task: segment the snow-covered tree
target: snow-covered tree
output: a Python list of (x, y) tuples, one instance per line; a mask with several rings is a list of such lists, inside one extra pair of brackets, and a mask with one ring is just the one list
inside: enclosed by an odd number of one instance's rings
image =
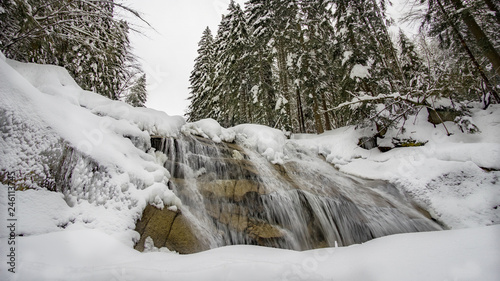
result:
[(258, 123), (265, 124), (272, 127), (277, 126), (279, 122), (276, 105), (277, 101), (276, 92), (276, 86), (273, 70), (273, 64), (275, 56), (275, 52), (273, 52), (273, 40), (275, 21), (275, 11), (272, 5), (274, 1), (266, 0), (250, 0), (245, 5), (249, 38), (249, 44), (248, 70), (250, 85), (250, 89), (252, 108), (252, 121)]
[[(416, 15), (418, 19), (423, 21), (421, 31), (440, 41), (440, 47), (450, 53), (457, 69), (458, 76), (469, 77), (475, 77), (475, 79), (466, 79), (471, 82), (465, 86), (457, 93), (464, 98), (475, 99), (478, 93), (482, 92), (483, 100), (492, 95), (498, 103), (500, 99), (497, 92), (500, 81), (500, 51), (498, 47), (500, 43), (500, 36), (498, 32), (500, 25), (498, 18), (498, 6), (490, 1), (434, 0), (422, 1), (427, 6), (424, 15)], [(459, 77), (459, 81), (465, 81)]]
[(138, 13), (112, 0), (95, 1), (89, 0), (62, 1), (20, 0), (0, 1), (0, 7), (3, 11), (0, 15), (0, 48), (7, 57), (26, 62), (34, 62), (60, 65), (68, 69), (75, 79), (83, 88), (97, 92), (113, 99), (118, 99), (126, 87), (124, 83), (130, 80), (130, 72), (136, 70), (128, 68), (133, 64), (134, 57), (131, 53), (128, 38), (129, 27), (126, 21), (115, 18), (115, 8), (119, 7), (139, 16)]
[(147, 100), (146, 78), (146, 74), (142, 74), (137, 80), (131, 88), (129, 93), (126, 98), (126, 102), (131, 105), (135, 107), (145, 107), (145, 104)]
[(188, 108), (186, 115), (190, 122), (205, 118), (217, 118), (213, 109), (218, 106), (216, 100), (214, 100), (215, 96), (214, 86), (215, 70), (214, 45), (212, 33), (208, 26), (204, 31), (201, 39), (198, 45), (198, 55), (195, 61), (195, 65), (190, 77), (190, 94), (189, 99), (191, 102)]
[(218, 121), (224, 126), (231, 126), (242, 123), (252, 122), (251, 116), (252, 112), (251, 104), (250, 83), (248, 75), (248, 35), (245, 15), (239, 4), (231, 1), (228, 8), (228, 14), (224, 15), (220, 24), (215, 41), (216, 67), (215, 86), (214, 90), (216, 94), (212, 100), (219, 105), (212, 109), (216, 111)]

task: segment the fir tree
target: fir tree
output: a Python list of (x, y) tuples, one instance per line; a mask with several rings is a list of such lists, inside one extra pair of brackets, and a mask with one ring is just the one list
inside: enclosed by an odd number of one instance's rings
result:
[(126, 98), (126, 102), (131, 105), (135, 107), (145, 107), (145, 104), (147, 100), (146, 78), (146, 77), (145, 73), (139, 77), (135, 83), (131, 88), (129, 93)]
[(273, 63), (275, 55), (273, 51), (273, 35), (275, 23), (274, 11), (270, 0), (251, 0), (246, 3), (247, 22), (249, 33), (249, 41), (250, 45), (248, 71), (251, 84), (252, 121), (273, 127), (278, 125), (279, 120), (276, 110), (279, 110), (280, 104), (277, 104), (276, 91), (276, 86), (274, 80), (273, 67)]
[(227, 127), (242, 123), (251, 122), (251, 104), (250, 83), (248, 75), (248, 37), (245, 15), (240, 6), (231, 0), (228, 10), (228, 14), (224, 16), (219, 26), (218, 32), (215, 40), (216, 52), (216, 69), (215, 86), (214, 90), (217, 94), (212, 100), (218, 104), (214, 109), (218, 111), (216, 120), (218, 120), (222, 125)]
[(215, 72), (214, 45), (214, 40), (210, 29), (207, 27), (204, 31), (201, 39), (198, 45), (198, 56), (195, 60), (195, 65), (190, 77), (190, 93), (189, 100), (191, 101), (186, 114), (190, 122), (205, 118), (218, 118), (213, 109), (218, 106), (215, 100), (214, 84)]
[(80, 0), (75, 1), (13, 0), (11, 1), (1, 1), (0, 6), (5, 11), (0, 14), (0, 48), (7, 57), (21, 61), (30, 62), (53, 64), (65, 67), (80, 85), (85, 89), (95, 91), (113, 99), (118, 99), (127, 87), (124, 83), (128, 81), (134, 68), (130, 69), (134, 62), (134, 57), (130, 52), (128, 36), (129, 28), (127, 22), (115, 18), (114, 8), (118, 6), (138, 16), (137, 12), (118, 4), (111, 0), (101, 1)]
[[(469, 1), (465, 4), (459, 0), (434, 0), (422, 2), (427, 4), (427, 12), (422, 16), (418, 15), (417, 18), (422, 20), (421, 32), (425, 32), (430, 36), (437, 39), (441, 43), (440, 48), (448, 51), (455, 63), (448, 68), (453, 69), (456, 74), (451, 76), (459, 78), (455, 81), (465, 86), (460, 89), (455, 92), (461, 96), (470, 99), (477, 97), (477, 93), (483, 92), (482, 97), (493, 95), (498, 103), (500, 99), (495, 89), (500, 83), (500, 59), (499, 52), (493, 45), (500, 43), (500, 37), (498, 33), (500, 22), (495, 19), (495, 6), (488, 1)], [(449, 96), (451, 91), (443, 92), (444, 96)], [(468, 85), (464, 85), (465, 81), (469, 81)], [(449, 86), (453, 87), (451, 80)]]

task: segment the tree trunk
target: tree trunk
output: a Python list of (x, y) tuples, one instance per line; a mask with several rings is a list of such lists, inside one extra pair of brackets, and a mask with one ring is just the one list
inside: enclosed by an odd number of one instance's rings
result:
[[(461, 0), (451, 0), (456, 9), (461, 11), (461, 16), (464, 22), (467, 26), (469, 30), (476, 40), (484, 56), (487, 57), (491, 64), (492, 64), (496, 74), (500, 76), (500, 56), (486, 35), (469, 12), (464, 6)], [(440, 4), (441, 5), (440, 1), (436, 1)]]
[(325, 123), (325, 130), (329, 131), (333, 129), (332, 128), (331, 123), (327, 106), (326, 102), (326, 98), (324, 93), (322, 93), (322, 105), (324, 113)]
[[(292, 97), (291, 99), (292, 94), (290, 93), (288, 73), (286, 62), (286, 54), (281, 40), (278, 44), (278, 52), (277, 56), (278, 68), (278, 73), (280, 88), (280, 95), (286, 98), (288, 102), (285, 106), (286, 111), (289, 124), (288, 125), (293, 131), (294, 127), (294, 121), (292, 116), (291, 103)], [(299, 125), (300, 127), (300, 120)]]
[(300, 131), (301, 133), (305, 133), (305, 124), (303, 111), (301, 98), (300, 94), (299, 87), (296, 88), (297, 104), (297, 108), (299, 123)]
[(316, 133), (320, 134), (324, 133), (324, 129), (319, 111), (318, 99), (317, 95), (314, 95), (313, 98), (313, 112), (316, 128)]

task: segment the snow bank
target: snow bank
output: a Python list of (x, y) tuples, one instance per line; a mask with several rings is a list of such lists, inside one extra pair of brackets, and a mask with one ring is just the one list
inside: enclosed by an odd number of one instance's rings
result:
[[(15, 275), (6, 271), (7, 264), (2, 262), (0, 274), (1, 280), (168, 280), (351, 280), (355, 281), (376, 280), (396, 281), (405, 280), (476, 280), (491, 281), (500, 279), (500, 258), (499, 247), (500, 225), (473, 229), (395, 235), (373, 240), (361, 245), (339, 248), (328, 248), (301, 252), (253, 246), (231, 246), (219, 248), (196, 254), (182, 256), (172, 253), (160, 252), (140, 253), (118, 242), (112, 237), (100, 231), (71, 226), (66, 231), (27, 237), (17, 237), (17, 265)], [(0, 239), (0, 248), (4, 254), (7, 246), (6, 239)]]
[[(41, 221), (48, 221), (47, 216), (58, 217), (54, 222), (43, 227), (21, 228), (27, 236), (64, 228), (69, 224), (79, 224), (102, 230), (119, 238), (131, 246), (136, 238), (135, 223), (148, 203), (159, 202), (168, 206), (181, 207), (181, 202), (167, 186), (170, 175), (151, 148), (150, 135), (176, 136), (185, 122), (181, 116), (171, 117), (164, 113), (144, 108), (134, 108), (122, 102), (110, 100), (100, 95), (82, 90), (74, 81), (65, 69), (57, 66), (20, 63), (10, 60), (0, 60), (0, 120), (1, 128), (0, 150), (2, 154), (0, 161), (0, 170), (3, 174), (14, 173), (19, 176), (18, 186), (39, 187), (38, 183), (53, 181), (61, 157), (66, 157), (64, 169), (71, 167), (71, 171), (65, 172), (64, 201), (56, 195), (49, 195), (37, 190), (39, 199), (29, 198), (30, 192), (19, 192), (19, 206), (38, 208), (46, 215), (33, 215)], [(40, 204), (58, 207), (63, 213), (59, 216), (47, 209), (43, 209)], [(73, 208), (67, 210), (68, 205)]]
[(283, 164), (284, 158), (284, 151), (283, 151), (286, 141), (286, 137), (282, 131), (261, 125), (251, 124), (244, 124), (226, 129), (221, 127), (219, 123), (213, 119), (204, 119), (199, 121), (185, 124), (182, 128), (182, 133), (197, 135), (212, 140), (217, 143), (223, 142), (231, 142), (235, 141), (239, 144), (245, 147), (256, 151), (274, 164)]
[[(382, 154), (378, 149), (366, 150), (356, 145), (361, 137), (369, 137), (375, 135), (375, 131), (368, 129), (359, 130), (352, 127), (341, 128), (316, 136), (302, 137), (290, 140), (303, 149), (314, 151), (326, 157), (327, 161), (335, 165), (340, 171), (364, 178), (386, 180), (398, 185), (418, 204), (428, 211), (442, 223), (452, 228), (476, 227), (500, 223), (500, 191), (499, 187), (500, 169), (500, 105), (493, 105), (487, 110), (481, 110), (479, 105), (474, 105), (472, 120), (479, 129), (481, 133), (471, 134), (463, 133), (458, 126), (451, 122), (434, 126), (426, 120), (428, 116), (426, 110), (408, 120), (403, 131), (389, 130), (382, 141), (389, 142), (395, 137), (402, 139), (411, 139), (428, 143), (420, 147), (396, 148)], [(452, 135), (447, 137), (444, 125)], [(495, 170), (488, 173), (483, 168)]]
[[(17, 234), (28, 235), (35, 235), (58, 231), (69, 224), (76, 219), (76, 215), (75, 210), (69, 207), (65, 201), (63, 194), (59, 193), (42, 190), (27, 190), (22, 192), (18, 191), (15, 202), (16, 208), (15, 214), (19, 220), (16, 230)], [(8, 211), (7, 191), (7, 187), (0, 183), (0, 208), (6, 212)], [(0, 237), (6, 237), (4, 229), (2, 228)]]
[(245, 147), (255, 150), (263, 156), (269, 161), (274, 164), (283, 164), (285, 159), (284, 148), (286, 141), (286, 137), (282, 131), (265, 126), (252, 124), (242, 124), (229, 129), (236, 133), (236, 142)]
[(196, 122), (188, 123), (184, 125), (181, 129), (183, 133), (188, 134), (197, 135), (205, 138), (210, 139), (219, 144), (221, 141), (230, 142), (234, 142), (235, 135), (233, 131), (223, 128), (220, 125), (216, 120), (212, 119), (204, 119)]
[[(358, 146), (358, 141), (363, 135), (364, 131), (356, 130), (354, 126), (350, 126), (332, 130), (320, 135), (292, 135), (292, 139), (291, 141), (300, 147), (305, 150), (309, 149), (318, 154), (325, 156), (327, 161), (336, 165), (341, 165), (349, 163), (353, 159), (362, 157), (366, 158), (370, 153)], [(369, 134), (370, 132), (364, 133)]]

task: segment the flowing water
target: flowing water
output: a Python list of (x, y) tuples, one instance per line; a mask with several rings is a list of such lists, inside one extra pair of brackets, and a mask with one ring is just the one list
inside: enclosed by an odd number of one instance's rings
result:
[(185, 205), (180, 209), (196, 226), (198, 235), (212, 247), (240, 244), (252, 244), (298, 250), (302, 250), (339, 245), (343, 246), (367, 241), (374, 238), (398, 233), (437, 230), (441, 228), (417, 210), (400, 190), (386, 182), (360, 179), (341, 173), (319, 156), (297, 149), (290, 142), (284, 150), (288, 158), (283, 165), (273, 165), (254, 151), (242, 148), (234, 144), (217, 144), (202, 138), (186, 135), (179, 138), (160, 138), (152, 139), (152, 146), (165, 153), (169, 159), (165, 165), (172, 175), (171, 187)]

